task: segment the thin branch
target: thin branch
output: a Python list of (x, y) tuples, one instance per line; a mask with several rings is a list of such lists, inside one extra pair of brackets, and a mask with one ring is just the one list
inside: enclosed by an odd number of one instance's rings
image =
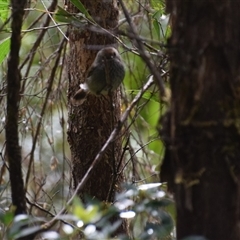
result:
[(161, 75), (155, 66), (150, 59), (149, 56), (145, 50), (144, 45), (139, 37), (133, 24), (130, 16), (122, 0), (119, 0), (119, 2), (122, 8), (124, 14), (126, 18), (132, 33), (134, 38), (135, 39), (138, 46), (139, 51), (140, 55), (147, 65), (149, 69), (153, 75), (155, 80), (156, 81), (160, 91), (161, 97), (163, 97), (166, 95), (165, 91), (165, 87), (161, 77)]
[(70, 24), (66, 23), (62, 23), (64, 24), (60, 24), (48, 26), (44, 27), (45, 26), (41, 27), (31, 28), (26, 30), (22, 30), (22, 33), (26, 33), (34, 31), (45, 30), (51, 29), (53, 28), (57, 28), (63, 26), (67, 26)]
[(52, 88), (54, 80), (55, 75), (57, 70), (61, 55), (61, 51), (63, 50), (63, 45), (65, 44), (66, 40), (64, 37), (57, 51), (57, 57), (53, 68), (51, 72), (51, 74), (48, 80), (47, 94), (46, 95), (44, 103), (42, 107), (42, 111), (41, 111), (38, 123), (36, 129), (36, 131), (32, 147), (30, 155), (29, 165), (25, 184), (26, 184), (25, 189), (26, 192), (27, 188), (30, 176), (31, 168), (33, 161), (34, 157), (34, 153), (37, 141), (41, 127), (42, 123), (43, 116), (45, 112), (48, 101)]
[(159, 138), (154, 138), (156, 139), (153, 139), (148, 142), (142, 146), (132, 154), (131, 155), (130, 157), (124, 165), (122, 169), (120, 170), (118, 174), (120, 174), (125, 169), (128, 164), (137, 153), (141, 150), (147, 146), (151, 143), (155, 141), (157, 141), (155, 140)]
[(42, 4), (46, 10), (48, 14), (48, 15), (53, 22), (57, 27), (58, 29), (67, 41), (69, 40), (65, 33), (61, 30), (62, 29), (57, 26), (58, 25), (52, 16), (52, 12), (48, 12), (48, 10), (43, 0), (42, 2), (41, 0)]
[[(42, 31), (39, 35), (32, 48), (27, 56), (23, 62), (20, 67), (20, 71), (21, 70), (29, 59), (30, 59), (30, 64), (28, 65), (31, 65), (32, 60), (35, 54), (36, 50), (40, 44), (47, 30), (45, 29), (44, 28), (50, 25), (49, 24), (51, 19), (48, 14), (48, 16), (45, 21), (43, 25), (43, 30)], [(55, 11), (57, 4), (57, 0), (53, 0), (51, 4), (48, 9), (49, 12), (54, 11)], [(26, 72), (24, 79), (25, 78), (26, 78), (28, 74), (29, 68)], [(23, 86), (22, 89), (24, 89)]]

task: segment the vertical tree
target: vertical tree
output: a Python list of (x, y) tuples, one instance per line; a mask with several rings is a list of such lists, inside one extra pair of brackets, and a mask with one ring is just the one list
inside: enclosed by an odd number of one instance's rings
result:
[(21, 31), (24, 13), (24, 7), (27, 1), (23, 0), (19, 1), (11, 1), (12, 11), (12, 22), (11, 26), (12, 30), (11, 41), (11, 45), (8, 63), (7, 84), (7, 108), (6, 131), (6, 153), (8, 158), (11, 187), (13, 205), (16, 207), (15, 214), (21, 214), (26, 213), (26, 205), (25, 198), (24, 187), (21, 169), (21, 149), (19, 145), (18, 130), (18, 116), (19, 112), (20, 90), (20, 85), (21, 77), (20, 72), (18, 68), (19, 62), (19, 53), (21, 42)]
[[(69, 121), (68, 138), (71, 150), (73, 169), (72, 173), (75, 187), (79, 184), (86, 172), (108, 138), (120, 117), (120, 96), (119, 91), (115, 91), (111, 96), (99, 97), (88, 95), (86, 100), (81, 106), (73, 106), (70, 100), (68, 106), (69, 116)], [(69, 85), (68, 98), (71, 99), (75, 93), (79, 88), (79, 84), (85, 81), (87, 72), (93, 61), (98, 51), (105, 46), (116, 44), (114, 38), (104, 32), (94, 31), (89, 23), (89, 28), (83, 31), (73, 28), (69, 28), (70, 51), (69, 56), (68, 67)], [(118, 190), (122, 176), (117, 174), (117, 167), (119, 163), (121, 155), (121, 149), (120, 140), (118, 137), (110, 146), (104, 154), (100, 163), (93, 171), (91, 177), (79, 194), (82, 198), (85, 193), (104, 201), (113, 202), (114, 193)], [(117, 27), (119, 11), (117, 5), (117, 1), (105, 1), (100, 0), (96, 1), (81, 1), (84, 5), (97, 24), (111, 32)], [(74, 12), (76, 9), (68, 2), (69, 11)]]
[(172, 91), (171, 110), (165, 130), (165, 137), (167, 145), (167, 149), (162, 169), (163, 180), (167, 180), (175, 193), (177, 209), (177, 231), (178, 239), (191, 235), (202, 235), (212, 240), (240, 239), (239, 221), (240, 189), (239, 185), (240, 149), (239, 144), (240, 140), (239, 123), (240, 112), (239, 108), (240, 104), (239, 92), (240, 82), (239, 78), (240, 54), (239, 44), (240, 40), (240, 11), (240, 0), (228, 1), (199, 0), (183, 1), (167, 0), (167, 11), (171, 13), (172, 23), (172, 34), (169, 45), (171, 60), (171, 87)]

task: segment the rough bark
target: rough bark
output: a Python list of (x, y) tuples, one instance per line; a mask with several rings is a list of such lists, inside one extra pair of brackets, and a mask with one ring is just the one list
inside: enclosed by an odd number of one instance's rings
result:
[(177, 209), (177, 233), (178, 239), (191, 235), (201, 235), (213, 240), (240, 239), (239, 215), (240, 195), (239, 181), (240, 177), (240, 130), (239, 125), (240, 111), (239, 107), (240, 101), (240, 49), (239, 45), (240, 39), (240, 0), (231, 1), (197, 0), (183, 1), (167, 0), (167, 11), (171, 13), (172, 23), (172, 35), (169, 41), (169, 51), (171, 58), (171, 75), (170, 80), (172, 93), (171, 110), (166, 119), (166, 124), (163, 132), (166, 143), (166, 152), (161, 171), (163, 181), (167, 181), (175, 194)]
[(19, 145), (18, 130), (18, 118), (20, 94), (20, 83), (21, 79), (20, 72), (18, 68), (19, 62), (19, 52), (21, 44), (21, 30), (24, 12), (25, 0), (11, 0), (12, 12), (12, 22), (11, 26), (12, 30), (11, 40), (10, 51), (8, 62), (7, 83), (7, 106), (6, 131), (6, 152), (9, 164), (9, 170), (11, 186), (12, 198), (12, 203), (16, 208), (15, 215), (20, 214), (26, 213), (26, 206), (25, 197), (24, 186), (21, 169), (21, 149)]
[[(110, 96), (104, 96), (96, 97), (89, 94), (85, 102), (79, 106), (73, 106), (70, 101), (68, 107), (69, 115), (68, 140), (70, 145), (73, 170), (72, 169), (74, 184), (75, 188), (81, 180), (99, 151), (106, 141), (117, 122), (120, 116), (120, 92), (117, 91)], [(82, 31), (75, 28), (69, 28), (70, 50), (68, 63), (69, 83), (68, 99), (70, 100), (71, 98), (79, 88), (79, 84), (84, 82), (87, 72), (93, 61), (97, 53), (103, 46), (110, 45), (117, 47), (114, 38), (108, 35), (91, 30), (89, 25), (88, 29)], [(119, 188), (119, 183), (122, 179), (122, 175), (117, 175), (117, 167), (120, 160), (121, 151), (120, 138), (112, 143), (105, 153), (101, 161), (93, 171), (90, 179), (79, 194), (84, 199), (85, 194), (97, 199), (110, 202), (113, 201), (114, 194)], [(106, 29), (112, 31), (117, 26), (119, 13), (117, 5), (117, 1), (86, 0), (81, 1), (94, 19), (99, 24)], [(72, 12), (77, 11), (68, 1), (68, 10)]]

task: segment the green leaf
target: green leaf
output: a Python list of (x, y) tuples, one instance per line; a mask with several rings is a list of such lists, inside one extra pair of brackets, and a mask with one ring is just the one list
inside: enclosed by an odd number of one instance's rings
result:
[(72, 4), (76, 7), (77, 7), (78, 10), (80, 10), (80, 12), (84, 14), (87, 18), (91, 18), (91, 17), (86, 9), (82, 3), (78, 0), (70, 0)]
[(0, 19), (4, 22), (6, 21), (9, 13), (9, 4), (10, 6), (9, 0), (0, 0)]
[(155, 11), (152, 16), (153, 26), (158, 36), (158, 39), (164, 38), (164, 39), (166, 38), (166, 34), (168, 29), (169, 16), (168, 15), (164, 15), (161, 11)]
[(165, 8), (165, 1), (163, 0), (152, 0), (151, 3), (151, 4), (153, 8), (153, 9), (157, 10), (161, 10), (161, 12), (164, 12)]
[(153, 236), (155, 235), (157, 238), (158, 239), (164, 238), (169, 236), (170, 235), (173, 228), (173, 224), (169, 225), (167, 225), (156, 223), (147, 222), (146, 224), (145, 231), (146, 232), (154, 231), (153, 232)]
[(10, 212), (3, 213), (2, 211), (0, 214), (0, 221), (6, 225), (6, 226), (8, 225), (13, 221), (14, 217), (14, 213), (9, 211)]
[(153, 21), (153, 25), (156, 32), (158, 36), (159, 41), (160, 40), (162, 33), (162, 29), (163, 31), (161, 24), (161, 20), (162, 12), (160, 11), (156, 11), (152, 16)]
[(161, 30), (159, 22), (154, 18), (153, 21), (153, 26), (157, 34), (158, 38), (159, 41), (161, 36), (160, 32)]
[(10, 50), (10, 37), (7, 38), (0, 42), (0, 64), (4, 61), (8, 54)]
[(73, 16), (73, 15), (62, 8), (63, 7), (58, 6), (58, 8), (57, 12), (56, 12), (54, 17), (57, 22), (71, 23), (73, 21), (77, 19)]
[(83, 18), (77, 18), (70, 13), (65, 10), (59, 6), (58, 7), (58, 11), (56, 12), (54, 17), (57, 22), (62, 22), (71, 24), (77, 28), (82, 29), (84, 29), (88, 21)]
[[(16, 239), (30, 235), (40, 230), (41, 228), (39, 224), (45, 222), (45, 219), (40, 217), (36, 218), (30, 216), (26, 214), (20, 214), (15, 216), (10, 229), (9, 230), (9, 237), (12, 238)], [(30, 225), (35, 225), (33, 226), (28, 226)]]
[(83, 205), (81, 201), (78, 200), (80, 199), (74, 199), (72, 207), (72, 213), (85, 223), (88, 223), (92, 221), (98, 220), (101, 216), (99, 212), (99, 206), (97, 205), (89, 205), (86, 209)]
[(33, 227), (24, 228), (20, 229), (22, 228), (19, 229), (18, 234), (17, 232), (14, 236), (14, 239), (17, 239), (29, 236), (39, 231), (40, 229), (41, 231), (41, 227), (39, 226), (31, 226)]

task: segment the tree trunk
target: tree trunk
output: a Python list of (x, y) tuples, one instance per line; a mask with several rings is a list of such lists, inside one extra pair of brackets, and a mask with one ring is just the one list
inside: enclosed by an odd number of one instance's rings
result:
[[(69, 100), (68, 140), (70, 145), (72, 157), (74, 187), (76, 187), (83, 177), (94, 159), (110, 135), (120, 117), (120, 90), (114, 92), (111, 96), (104, 96), (97, 97), (89, 94), (85, 102), (79, 106), (73, 106)], [(110, 45), (116, 46), (114, 38), (109, 35), (91, 30), (90, 24), (88, 29), (83, 31), (73, 28), (69, 28), (70, 49), (68, 65), (69, 81), (68, 99), (70, 100), (79, 88), (79, 84), (85, 81), (87, 72), (93, 61), (98, 51), (105, 46)], [(121, 139), (119, 138), (112, 143), (97, 166), (93, 171), (90, 179), (79, 194), (83, 200), (85, 194), (103, 201), (113, 202), (115, 192), (119, 189), (119, 184), (122, 179), (122, 175), (117, 175), (117, 167), (119, 163), (121, 154)], [(117, 25), (119, 12), (117, 6), (117, 1), (86, 0), (81, 1), (98, 24), (111, 32)], [(68, 10), (72, 12), (76, 11), (68, 1)]]
[(239, 46), (240, 38), (240, 0), (226, 1), (200, 0), (183, 1), (167, 0), (167, 11), (171, 13), (172, 27), (172, 35), (169, 42), (171, 62), (171, 75), (170, 80), (172, 93), (171, 110), (168, 115), (167, 122), (163, 131), (166, 144), (166, 152), (161, 171), (163, 181), (168, 181), (175, 194), (177, 209), (177, 233), (178, 239), (192, 235), (200, 235), (212, 240), (240, 239), (239, 215), (240, 195), (239, 181), (240, 177), (240, 129), (239, 125), (240, 111), (240, 77), (240, 50)]
[(20, 1), (16, 0), (11, 2), (12, 10), (12, 22), (11, 26), (12, 30), (10, 51), (8, 63), (7, 82), (7, 107), (6, 130), (6, 154), (8, 159), (9, 165), (9, 170), (11, 186), (12, 198), (13, 205), (16, 207), (15, 211), (15, 215), (22, 214), (26, 213), (26, 207), (24, 185), (22, 176), (21, 165), (21, 149), (19, 145), (18, 130), (18, 121), (20, 94), (20, 85), (21, 77), (20, 72), (18, 68), (19, 62), (19, 52), (21, 44), (21, 31), (24, 13), (24, 7), (27, 1), (23, 0)]

